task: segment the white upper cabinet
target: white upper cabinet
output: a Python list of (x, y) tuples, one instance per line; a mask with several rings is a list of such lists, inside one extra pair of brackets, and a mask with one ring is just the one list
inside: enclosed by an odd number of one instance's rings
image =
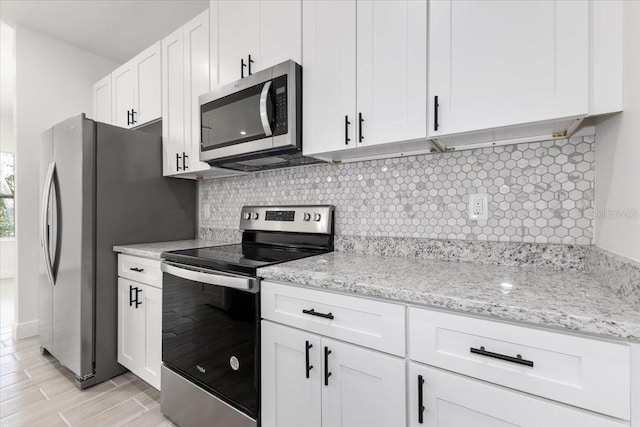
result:
[(402, 141), (423, 140), (427, 137), (427, 0), (409, 0), (385, 1), (354, 0), (335, 2), (329, 1), (303, 2), (303, 111), (303, 149), (306, 156), (356, 148), (369, 147)]
[(210, 5), (212, 19), (217, 19), (217, 31), (211, 35), (214, 55), (217, 53), (218, 64), (217, 77), (212, 79), (213, 84), (226, 84), (289, 59), (301, 63), (301, 16), (302, 0), (211, 0)]
[(133, 61), (135, 80), (135, 102), (134, 121), (136, 126), (156, 120), (161, 118), (162, 113), (161, 108), (161, 43), (159, 41), (135, 57)]
[(112, 100), (111, 73), (109, 75), (97, 82), (93, 86), (93, 119), (99, 122), (110, 124), (112, 123)]
[(199, 96), (207, 93), (210, 89), (210, 77), (209, 73), (210, 65), (209, 47), (210, 35), (209, 14), (206, 10), (184, 26), (184, 112), (185, 134), (184, 153), (187, 157), (185, 163), (188, 172), (196, 172), (210, 169), (207, 163), (199, 161), (201, 134)]
[(134, 86), (135, 77), (131, 61), (116, 69), (112, 74), (112, 124), (121, 127), (130, 128), (134, 126), (131, 119), (134, 108), (134, 95), (135, 91)]
[(564, 1), (560, 0), (540, 1), (536, 0), (512, 2), (500, 1), (449, 1), (430, 1), (429, 37), (429, 136), (433, 137), (586, 115), (589, 111), (589, 4), (587, 0)]
[(356, 0), (346, 1), (325, 1), (303, 2), (303, 101), (303, 152), (308, 155), (352, 148), (356, 145)]
[(361, 0), (357, 2), (357, 121), (363, 120), (358, 126), (358, 144), (365, 146), (418, 139), (426, 139), (427, 132), (427, 2), (418, 0), (398, 1)]
[(164, 176), (203, 171), (210, 169), (207, 164), (199, 161), (200, 129), (200, 113), (198, 97), (209, 91), (209, 12), (205, 11), (190, 21), (184, 26), (162, 40), (162, 70), (163, 148), (163, 172)]
[(129, 128), (138, 126), (161, 118), (161, 43), (157, 42), (153, 45), (117, 69), (112, 74), (112, 119), (114, 125)]
[(219, 75), (219, 84), (225, 84), (247, 76), (256, 70), (255, 62), (250, 64), (249, 55), (254, 62), (258, 56), (259, 42), (259, 0), (220, 0), (218, 4), (218, 15)]
[(163, 175), (168, 176), (181, 172), (183, 167), (182, 158), (185, 145), (185, 132), (184, 65), (184, 37), (183, 28), (181, 28), (162, 40), (162, 101), (163, 117), (162, 124), (163, 146)]

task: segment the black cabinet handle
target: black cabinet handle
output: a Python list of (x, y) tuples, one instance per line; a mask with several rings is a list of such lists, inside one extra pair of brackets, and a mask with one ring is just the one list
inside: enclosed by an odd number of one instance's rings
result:
[(136, 292), (135, 299), (135, 308), (138, 308), (139, 305), (142, 305), (142, 303), (138, 298), (140, 292), (141, 294), (142, 290), (137, 287), (135, 287), (135, 294)]
[(310, 378), (310, 370), (313, 369), (313, 365), (310, 365), (310, 361), (309, 358), (310, 358), (309, 351), (313, 346), (309, 341), (306, 341), (305, 348), (305, 353), (306, 367), (305, 365), (306, 371), (306, 379)]
[(244, 78), (244, 69), (246, 66), (246, 64), (244, 62), (244, 58), (241, 58), (241, 78)]
[(438, 131), (439, 127), (439, 119), (438, 115), (439, 105), (438, 96), (435, 96), (434, 99), (434, 131)]
[(176, 170), (179, 171), (181, 170), (180, 164), (180, 160), (181, 156), (180, 157), (179, 153), (176, 153)]
[(528, 366), (533, 367), (535, 362), (523, 359), (521, 355), (519, 354), (514, 357), (497, 353), (487, 351), (483, 345), (478, 349), (471, 347), (470, 350), (471, 353), (476, 354), (483, 356), (497, 359), (513, 363)]
[(131, 271), (138, 272), (144, 272), (144, 269), (143, 268), (139, 268), (134, 267), (130, 268)]
[(248, 56), (248, 74), (249, 76), (252, 75), (251, 64), (255, 62), (252, 59), (250, 53)]
[(362, 142), (364, 138), (362, 130), (362, 124), (364, 121), (362, 113), (358, 113), (359, 125), (359, 142)]
[(135, 116), (137, 113), (133, 108), (131, 111), (131, 123), (132, 125), (137, 123), (137, 119), (136, 121)]
[(418, 422), (419, 424), (423, 424), (424, 420), (424, 412), (425, 408), (423, 400), (424, 400), (423, 391), (424, 379), (422, 375), (418, 375)]
[(132, 114), (130, 110), (127, 110), (127, 124), (128, 126), (132, 124)]
[(324, 348), (324, 358), (325, 370), (324, 381), (324, 385), (327, 386), (329, 385), (329, 378), (332, 374), (328, 369), (328, 355), (332, 353), (331, 349), (330, 351), (326, 345)]
[(326, 314), (324, 313), (317, 312), (313, 309), (308, 310), (304, 309), (303, 308), (302, 313), (320, 317), (329, 319), (333, 320), (334, 318), (333, 314), (331, 312)]
[(131, 307), (133, 305), (134, 301), (132, 294), (134, 289), (133, 286), (130, 285), (129, 288), (129, 306)]
[(186, 160), (189, 156), (184, 152), (183, 151), (182, 162), (183, 166), (183, 170), (184, 170), (188, 169), (188, 166), (186, 164)]
[(346, 114), (345, 116), (345, 145), (348, 145), (351, 140), (349, 137), (349, 125), (352, 123), (348, 120), (348, 116)]

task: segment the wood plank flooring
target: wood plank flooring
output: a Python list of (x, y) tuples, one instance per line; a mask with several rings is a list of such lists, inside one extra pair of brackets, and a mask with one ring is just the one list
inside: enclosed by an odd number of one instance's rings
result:
[(58, 363), (51, 355), (41, 355), (37, 336), (18, 341), (11, 338), (11, 326), (13, 319), (12, 291), (8, 289), (4, 279), (1, 290), (0, 311), (0, 403), (0, 423), (1, 427), (18, 426), (45, 426), (50, 427), (63, 426), (137, 426), (176, 426), (161, 414), (159, 404), (160, 392), (128, 372), (110, 380), (81, 391), (75, 387), (72, 373)]

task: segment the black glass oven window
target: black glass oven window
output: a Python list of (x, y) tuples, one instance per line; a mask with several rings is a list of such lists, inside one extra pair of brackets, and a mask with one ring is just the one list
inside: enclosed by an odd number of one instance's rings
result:
[(218, 396), (236, 408), (255, 418), (258, 412), (259, 356), (259, 331), (258, 294), (186, 280), (165, 273), (163, 279), (162, 352), (162, 359), (165, 364), (213, 394)]

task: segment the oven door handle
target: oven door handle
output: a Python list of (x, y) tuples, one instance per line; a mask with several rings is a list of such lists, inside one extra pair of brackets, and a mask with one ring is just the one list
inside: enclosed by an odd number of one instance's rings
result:
[(214, 285), (244, 290), (249, 290), (256, 284), (258, 279), (255, 278), (218, 272), (214, 273), (209, 270), (202, 269), (195, 267), (184, 268), (183, 266), (165, 261), (163, 261), (161, 265), (162, 272), (188, 280)]
[(269, 92), (273, 81), (267, 81), (263, 87), (260, 97), (259, 108), (260, 106), (260, 115), (262, 126), (263, 126), (264, 134), (268, 137), (272, 135), (272, 131), (269, 118), (268, 110), (267, 108)]

